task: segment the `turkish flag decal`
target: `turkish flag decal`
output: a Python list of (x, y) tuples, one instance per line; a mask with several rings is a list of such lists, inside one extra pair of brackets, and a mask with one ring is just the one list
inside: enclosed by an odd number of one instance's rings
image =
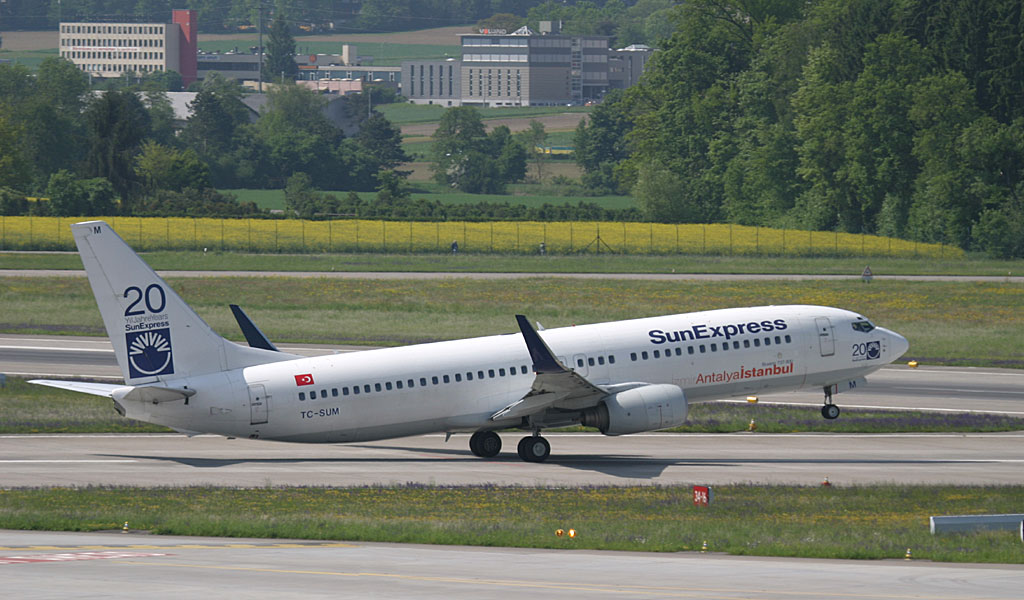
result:
[(301, 375), (295, 375), (295, 381), (297, 386), (314, 385), (314, 382), (312, 374), (303, 374)]

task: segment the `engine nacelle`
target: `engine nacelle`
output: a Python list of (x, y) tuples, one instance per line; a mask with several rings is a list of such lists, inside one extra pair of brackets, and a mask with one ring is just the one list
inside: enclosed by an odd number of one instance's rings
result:
[(594, 407), (586, 409), (581, 413), (581, 424), (598, 428), (603, 434), (613, 436), (655, 430), (677, 426), (683, 423), (687, 417), (688, 407), (683, 390), (679, 386), (668, 384), (658, 384), (636, 388), (610, 395)]

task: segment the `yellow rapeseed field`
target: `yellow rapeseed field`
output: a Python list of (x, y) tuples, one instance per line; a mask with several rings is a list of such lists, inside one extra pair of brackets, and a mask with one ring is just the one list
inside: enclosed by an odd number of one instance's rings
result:
[[(543, 244), (547, 253), (686, 254), (818, 256), (866, 256), (956, 258), (964, 254), (956, 247), (868, 235), (798, 230), (785, 230), (724, 224), (671, 224), (608, 222), (434, 222), (347, 220), (325, 221), (244, 219), (105, 217), (124, 239), (138, 250), (225, 250), (255, 252), (447, 252), (456, 241), (460, 252), (537, 254)], [(0, 249), (74, 250), (69, 224), (89, 219), (48, 217), (0, 217)]]

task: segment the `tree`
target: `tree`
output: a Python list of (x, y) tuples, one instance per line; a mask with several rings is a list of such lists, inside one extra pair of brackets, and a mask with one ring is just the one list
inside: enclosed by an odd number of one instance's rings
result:
[(393, 169), (399, 165), (410, 160), (402, 148), (402, 140), (401, 131), (382, 115), (377, 114), (362, 123), (356, 139), (360, 146), (376, 160), (381, 169)]
[(434, 161), (432, 168), (437, 182), (470, 193), (504, 193), (506, 183), (520, 180), (525, 175), (526, 163), (526, 151), (518, 141), (513, 138), (507, 126), (496, 127), (489, 136), (486, 132), (478, 111), (471, 107), (452, 107), (445, 112), (434, 135), (433, 153)]
[(207, 166), (191, 148), (181, 151), (148, 140), (142, 147), (140, 154), (136, 157), (136, 173), (149, 192), (161, 189), (180, 191), (186, 188), (203, 189), (210, 186), (210, 174)]
[(521, 143), (526, 149), (527, 155), (532, 157), (537, 173), (537, 183), (543, 182), (543, 168), (548, 156), (543, 150), (545, 147), (547, 136), (543, 123), (536, 120), (531, 120), (529, 124), (529, 129), (523, 131), (517, 134)]
[(50, 176), (46, 190), (46, 194), (49, 199), (52, 214), (59, 216), (80, 216), (88, 213), (88, 195), (81, 183), (71, 172), (62, 169)]
[(0, 187), (19, 189), (24, 189), (29, 182), (29, 175), (28, 164), (22, 151), (20, 141), (22, 134), (19, 128), (8, 118), (0, 112)]
[(473, 149), (482, 149), (486, 142), (486, 132), (478, 111), (470, 107), (453, 107), (445, 111), (433, 136), (433, 152), (434, 162), (432, 169), (437, 182), (448, 186), (459, 188), (461, 179), (466, 169), (468, 156)]
[(263, 67), (263, 76), (265, 80), (279, 82), (285, 79), (294, 80), (298, 72), (298, 68), (294, 59), (295, 49), (294, 39), (291, 35), (283, 12), (278, 11), (271, 25)]
[(337, 199), (331, 195), (325, 195), (313, 186), (311, 178), (305, 173), (296, 171), (288, 180), (284, 190), (285, 194), (285, 207), (300, 218), (309, 219), (321, 214), (337, 212)]
[(85, 111), (88, 128), (88, 139), (90, 148), (85, 168), (89, 175), (103, 177), (109, 180), (121, 200), (123, 210), (131, 214), (131, 203), (139, 189), (139, 181), (135, 171), (135, 159), (150, 131), (149, 116), (144, 106), (135, 93), (124, 90), (106, 91), (92, 100)]

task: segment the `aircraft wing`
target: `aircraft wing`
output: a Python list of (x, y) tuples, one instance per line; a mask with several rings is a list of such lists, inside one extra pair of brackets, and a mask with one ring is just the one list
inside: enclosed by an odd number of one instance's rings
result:
[(579, 405), (586, 406), (595, 403), (610, 392), (593, 384), (583, 377), (559, 362), (550, 349), (523, 315), (515, 315), (530, 353), (536, 375), (532, 388), (524, 397), (496, 412), (490, 419), (495, 420), (516, 418), (536, 413), (550, 407), (570, 405)]

